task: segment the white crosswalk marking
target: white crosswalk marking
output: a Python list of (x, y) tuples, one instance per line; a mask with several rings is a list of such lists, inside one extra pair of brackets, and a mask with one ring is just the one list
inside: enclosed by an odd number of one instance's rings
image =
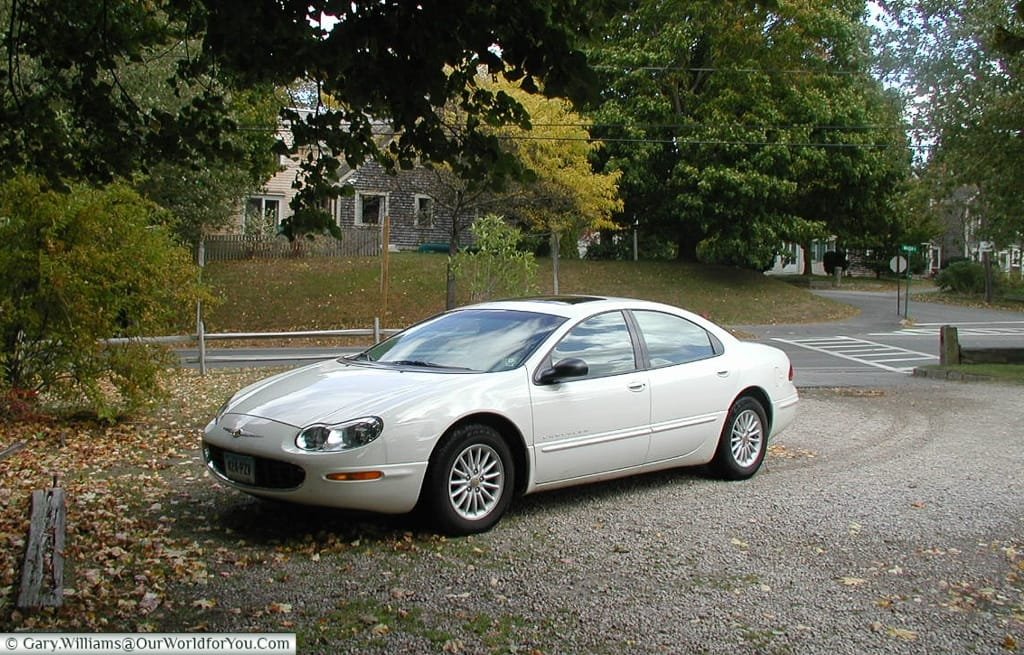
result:
[(773, 340), (886, 370), (910, 375), (916, 366), (924, 364), (937, 362), (939, 358), (935, 355), (896, 347), (865, 340), (842, 336), (830, 337), (791, 339), (774, 338)]
[[(959, 336), (1010, 337), (1024, 337), (1024, 321), (1017, 322), (952, 324), (957, 330)], [(896, 331), (873, 333), (869, 336), (910, 336), (914, 337), (927, 336), (938, 336), (942, 324), (919, 324), (913, 327), (904, 328)]]

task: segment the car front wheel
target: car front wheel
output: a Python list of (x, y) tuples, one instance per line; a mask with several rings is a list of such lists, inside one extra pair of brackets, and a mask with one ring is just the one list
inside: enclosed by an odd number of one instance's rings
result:
[(426, 505), (431, 511), (433, 523), (449, 534), (462, 535), (482, 532), (491, 528), (503, 515), (511, 500), (514, 476), (513, 461), (508, 446), (495, 429), (485, 425), (471, 424), (456, 428), (436, 452), (430, 467), (424, 490)]
[(760, 467), (767, 451), (767, 420), (765, 411), (760, 402), (750, 396), (744, 396), (735, 401), (728, 414), (712, 465), (718, 475), (726, 479), (739, 480), (751, 477)]

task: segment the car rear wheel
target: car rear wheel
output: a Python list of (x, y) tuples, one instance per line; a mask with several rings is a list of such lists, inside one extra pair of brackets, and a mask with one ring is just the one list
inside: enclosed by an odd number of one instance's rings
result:
[(760, 402), (748, 395), (736, 400), (728, 414), (712, 465), (718, 475), (726, 479), (737, 480), (749, 478), (760, 468), (767, 450), (767, 419), (765, 411)]
[(432, 459), (424, 490), (426, 506), (431, 511), (433, 523), (449, 534), (461, 535), (482, 532), (489, 529), (501, 518), (511, 501), (514, 477), (514, 465), (508, 446), (496, 430), (487, 425), (471, 424), (456, 428), (438, 449)]

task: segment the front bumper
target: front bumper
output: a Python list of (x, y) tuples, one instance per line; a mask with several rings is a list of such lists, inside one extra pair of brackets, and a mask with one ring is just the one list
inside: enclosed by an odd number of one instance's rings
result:
[[(220, 482), (251, 495), (304, 504), (393, 514), (411, 511), (418, 501), (428, 462), (385, 464), (383, 444), (375, 442), (361, 448), (339, 453), (309, 453), (298, 450), (294, 445), (295, 428), (283, 424), (261, 420), (239, 419), (223, 421), (228, 425), (211, 422), (204, 432), (203, 453), (208, 471)], [(245, 482), (230, 473), (225, 463), (228, 458), (241, 459), (251, 466), (251, 475)], [(359, 473), (377, 471), (381, 477), (372, 480), (338, 481), (326, 478), (331, 473)], [(242, 436), (238, 436), (238, 428), (243, 429)]]

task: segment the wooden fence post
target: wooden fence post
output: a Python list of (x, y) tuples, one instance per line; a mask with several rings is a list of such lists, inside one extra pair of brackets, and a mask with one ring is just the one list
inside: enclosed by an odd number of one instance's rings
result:
[(961, 351), (958, 339), (958, 332), (956, 327), (946, 325), (940, 328), (940, 366), (959, 365), (961, 362)]
[(64, 489), (59, 487), (59, 480), (54, 476), (54, 487), (46, 491), (38, 490), (32, 492), (30, 527), (17, 607), (24, 610), (45, 606), (61, 607), (63, 600), (63, 572), (65, 541), (66, 506)]

